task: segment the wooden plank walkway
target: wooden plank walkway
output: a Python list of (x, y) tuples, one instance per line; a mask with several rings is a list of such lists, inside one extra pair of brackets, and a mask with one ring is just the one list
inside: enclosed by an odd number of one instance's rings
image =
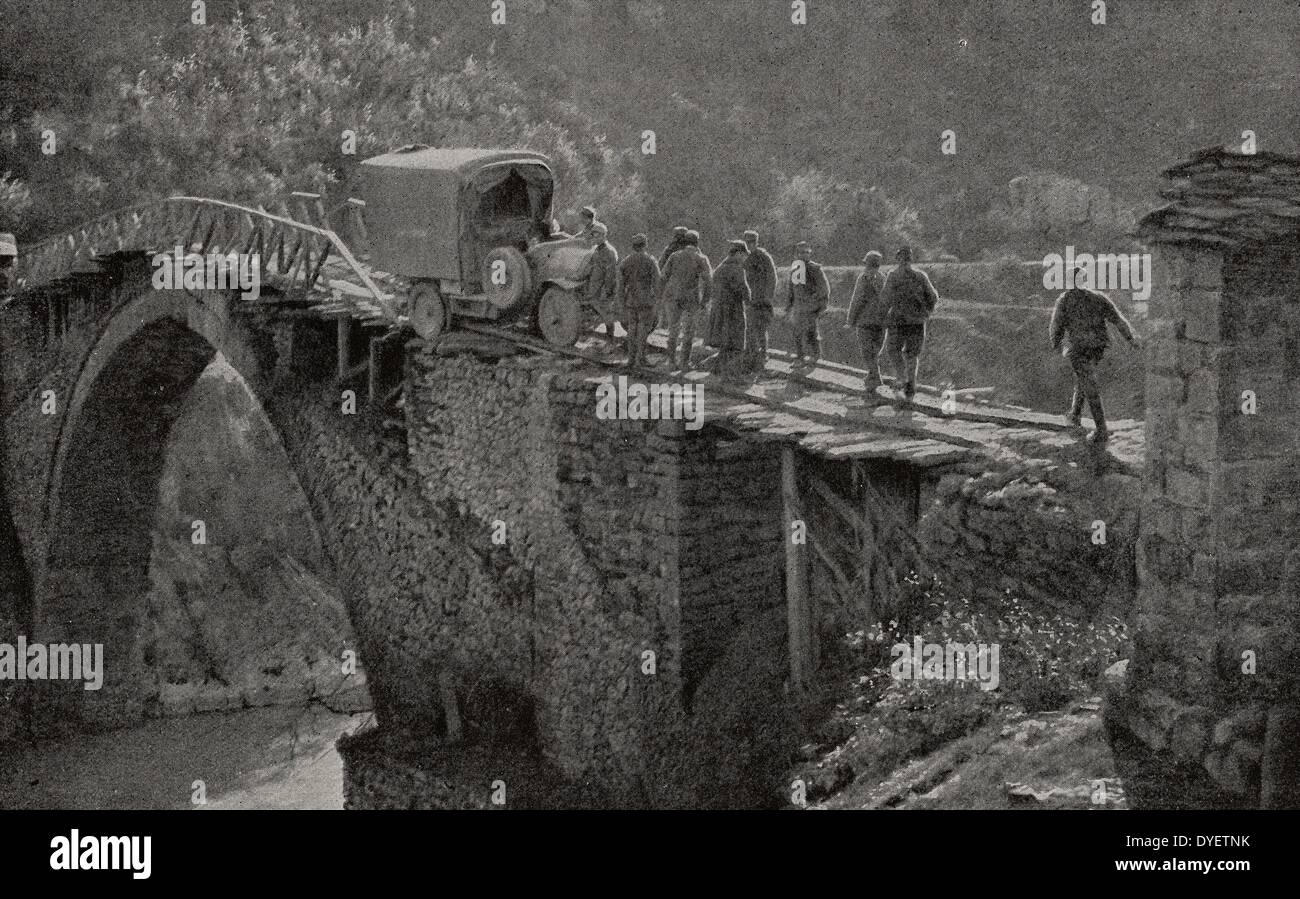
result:
[[(903, 409), (894, 404), (868, 404), (863, 385), (864, 371), (840, 363), (822, 362), (813, 369), (792, 374), (788, 353), (772, 351), (763, 374), (748, 382), (725, 382), (703, 369), (675, 375), (655, 368), (635, 372), (635, 380), (702, 382), (705, 386), (705, 421), (725, 428), (749, 439), (796, 442), (809, 453), (835, 459), (889, 459), (927, 468), (988, 456), (1051, 458), (1093, 448), (1084, 442), (1086, 432), (1072, 431), (1063, 417), (991, 403), (973, 403), (963, 396), (947, 406), (934, 388), (918, 393), (912, 405)], [(1130, 419), (1111, 422), (1112, 439), (1103, 451), (1123, 465), (1140, 466), (1143, 456), (1143, 423)], [(666, 339), (658, 331), (650, 338), (651, 347), (663, 351)], [(596, 350), (598, 340), (583, 345)]]

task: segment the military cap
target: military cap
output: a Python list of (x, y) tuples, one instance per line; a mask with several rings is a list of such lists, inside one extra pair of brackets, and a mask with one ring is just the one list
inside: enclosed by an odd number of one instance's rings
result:
[(689, 229), (684, 226), (675, 226), (673, 229), (673, 233), (675, 237), (685, 237), (688, 233)]
[(729, 241), (730, 252), (737, 252), (739, 251), (748, 252), (748, 248), (743, 240), (736, 239)]
[(608, 235), (608, 228), (604, 223), (597, 221), (591, 225), (591, 230), (593, 234), (603, 236)]
[(638, 248), (646, 246), (647, 242), (647, 236), (642, 233), (637, 233), (631, 239), (631, 246), (634, 248)]
[(584, 206), (581, 210), (582, 214), (594, 219), (596, 216), (596, 211), (593, 207), (589, 206)]
[(884, 256), (878, 251), (873, 250), (866, 253), (862, 261), (865, 262), (869, 262), (873, 260), (880, 261)]
[(694, 245), (698, 245), (700, 240), (700, 235), (698, 231), (694, 230), (687, 230), (685, 237), (688, 242)]
[(811, 244), (805, 240), (800, 240), (795, 246), (796, 250), (806, 249), (811, 249)]
[(0, 233), (0, 256), (17, 257), (17, 245), (13, 234), (9, 233)]
[(755, 230), (745, 230), (742, 236), (745, 241), (753, 242), (757, 242), (759, 235)]

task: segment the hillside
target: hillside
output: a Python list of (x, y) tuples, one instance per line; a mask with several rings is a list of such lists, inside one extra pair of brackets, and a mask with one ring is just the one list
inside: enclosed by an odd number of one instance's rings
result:
[[(1151, 205), (1153, 174), (1189, 147), (1238, 142), (1249, 128), (1265, 149), (1294, 150), (1300, 130), (1300, 7), (1286, 0), (1111, 2), (1106, 24), (1092, 24), (1087, 5), (1068, 0), (992, 0), (978, 4), (879, 0), (867, 16), (859, 2), (816, 0), (806, 25), (793, 24), (786, 0), (513, 0), (501, 25), (478, 0), (338, 0), (309, 4), (211, 0), (206, 26), (191, 25), (187, 7), (100, 0), (7, 0), (0, 44), (0, 175), (0, 226), (31, 240), (111, 207), (182, 189), (256, 201), (298, 188), (343, 192), (359, 158), (407, 142), (524, 144), (559, 159), (562, 216), (594, 201), (619, 245), (638, 229), (659, 236), (679, 220), (698, 226), (708, 247), (753, 224), (780, 255), (805, 235), (819, 242), (827, 263), (855, 262), (864, 246), (910, 240), (926, 250), (971, 259), (1006, 253), (1032, 259), (1061, 244), (1123, 242), (1134, 210)], [(40, 151), (45, 128), (59, 135), (62, 149), (51, 157)], [(343, 129), (357, 133), (356, 157), (339, 149)], [(956, 154), (941, 153), (940, 134), (955, 132)], [(644, 132), (655, 133), (655, 154), (643, 154)]]

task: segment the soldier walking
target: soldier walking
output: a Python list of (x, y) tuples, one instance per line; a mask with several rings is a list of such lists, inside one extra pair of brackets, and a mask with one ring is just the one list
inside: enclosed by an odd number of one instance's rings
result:
[(768, 332), (773, 314), (773, 301), (776, 285), (776, 272), (774, 262), (769, 252), (758, 245), (758, 232), (748, 229), (743, 235), (748, 254), (745, 258), (744, 269), (750, 292), (750, 298), (745, 317), (746, 329), (745, 336), (744, 369), (748, 371), (762, 371), (766, 362), (768, 347)]
[(847, 326), (855, 330), (866, 373), (864, 377), (864, 389), (872, 399), (876, 396), (876, 388), (883, 384), (879, 366), (879, 358), (885, 338), (885, 310), (880, 301), (885, 279), (880, 270), (882, 254), (874, 250), (867, 253), (863, 259), (865, 267), (856, 280), (847, 318)]
[(597, 223), (596, 212), (595, 208), (590, 206), (584, 206), (580, 211), (580, 225), (578, 233), (573, 236), (586, 240), (595, 240), (594, 227)]
[[(661, 273), (666, 269), (667, 263), (672, 254), (688, 245), (686, 238), (689, 230), (686, 226), (674, 226), (670, 241), (661, 252), (658, 262)], [(657, 306), (654, 328), (667, 327), (667, 311)]]
[(807, 241), (801, 241), (796, 246), (797, 259), (791, 269), (786, 309), (793, 312), (792, 319), (795, 343), (796, 367), (816, 364), (820, 356), (820, 343), (818, 331), (818, 320), (829, 304), (830, 296), (829, 284), (820, 264), (812, 260), (812, 247)]
[[(676, 362), (676, 367), (684, 371), (689, 368), (698, 311), (707, 303), (710, 297), (712, 268), (708, 257), (699, 250), (699, 233), (691, 229), (686, 236), (686, 246), (672, 253), (662, 273), (661, 286), (661, 304), (667, 319), (667, 357), (670, 370)], [(682, 337), (680, 355), (678, 351), (678, 337)]]
[(616, 351), (615, 326), (615, 304), (617, 297), (618, 265), (618, 252), (607, 240), (607, 228), (602, 222), (593, 222), (591, 226), (591, 238), (595, 243), (593, 251), (586, 264), (586, 282), (584, 290), (584, 300), (597, 309), (604, 321), (607, 353)]
[(690, 229), (683, 226), (674, 226), (672, 237), (669, 243), (663, 250), (659, 259), (659, 266), (661, 270), (667, 265), (668, 260), (674, 252), (683, 248), (688, 245), (687, 238)]
[(727, 257), (713, 273), (712, 304), (705, 344), (718, 349), (716, 371), (725, 379), (735, 379), (739, 374), (739, 367), (745, 347), (746, 323), (746, 308), (750, 303), (751, 291), (746, 279), (744, 262), (749, 252), (743, 240), (731, 240)]
[(1060, 295), (1055, 304), (1049, 328), (1049, 335), (1053, 349), (1059, 349), (1063, 341), (1068, 339), (1068, 346), (1064, 353), (1072, 368), (1075, 384), (1068, 420), (1074, 427), (1081, 428), (1082, 409), (1086, 401), (1095, 426), (1092, 441), (1100, 444), (1108, 440), (1109, 433), (1096, 378), (1096, 370), (1109, 343), (1108, 324), (1112, 324), (1131, 345), (1137, 341), (1130, 324), (1106, 294), (1077, 286), (1077, 280), (1082, 268), (1076, 268), (1072, 274), (1071, 287)]
[(885, 321), (888, 331), (887, 352), (895, 362), (903, 401), (910, 402), (914, 396), (920, 356), (926, 335), (926, 325), (938, 302), (938, 294), (925, 273), (911, 267), (912, 255), (911, 247), (903, 246), (896, 254), (898, 264), (885, 280), (879, 301), (885, 309)]
[(660, 276), (660, 268), (654, 257), (646, 251), (647, 239), (645, 234), (638, 234), (632, 237), (632, 253), (623, 260), (619, 267), (620, 296), (625, 329), (627, 333), (628, 365), (632, 367), (644, 365), (646, 361), (646, 341), (654, 325), (656, 306), (655, 300)]

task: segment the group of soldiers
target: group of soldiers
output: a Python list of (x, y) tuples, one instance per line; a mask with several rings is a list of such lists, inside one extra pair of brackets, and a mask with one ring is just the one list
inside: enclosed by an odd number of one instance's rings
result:
[[(795, 349), (795, 368), (802, 369), (816, 364), (821, 354), (820, 319), (831, 303), (831, 287), (822, 266), (814, 258), (809, 242), (797, 243), (782, 307), (776, 310), (777, 271), (771, 254), (759, 244), (758, 232), (747, 229), (739, 239), (729, 241), (727, 256), (716, 268), (700, 249), (700, 233), (683, 226), (675, 227), (671, 240), (656, 260), (647, 250), (646, 234), (634, 235), (631, 254), (621, 260), (608, 239), (608, 228), (596, 219), (595, 210), (586, 207), (580, 232), (595, 245), (587, 276), (584, 299), (602, 313), (609, 350), (615, 351), (614, 318), (621, 312), (630, 367), (646, 365), (648, 335), (660, 324), (667, 333), (665, 364), (670, 370), (687, 370), (701, 313), (708, 309), (703, 344), (718, 351), (704, 363), (729, 380), (762, 370), (767, 359), (770, 328), (774, 317), (789, 317)], [(904, 246), (897, 252), (898, 265), (886, 278), (880, 271), (882, 254), (874, 250), (864, 257), (865, 270), (856, 281), (846, 326), (856, 332), (867, 371), (863, 386), (871, 400), (884, 383), (878, 360), (883, 350), (894, 360), (902, 399), (912, 400), (927, 322), (939, 298), (926, 273), (912, 267), (912, 250)]]
[(632, 252), (621, 260), (607, 238), (608, 230), (589, 207), (583, 210), (583, 225), (577, 236), (590, 238), (594, 247), (586, 275), (584, 300), (602, 313), (606, 340), (611, 353), (616, 349), (614, 318), (620, 317), (627, 336), (628, 366), (646, 366), (649, 334), (659, 325), (668, 333), (664, 364), (671, 370), (688, 370), (697, 330), (706, 309), (704, 344), (718, 351), (707, 364), (728, 379), (764, 367), (776, 285), (776, 266), (769, 252), (758, 245), (758, 233), (746, 230), (742, 239), (730, 240), (727, 257), (715, 268), (700, 248), (700, 233), (684, 226), (674, 228), (671, 240), (656, 259), (649, 251), (645, 233), (632, 237)]
[[(614, 319), (620, 312), (627, 337), (628, 366), (646, 366), (648, 336), (659, 325), (667, 331), (665, 366), (670, 370), (688, 370), (700, 313), (709, 310), (703, 344), (718, 351), (703, 364), (730, 380), (764, 370), (773, 316), (789, 317), (795, 349), (795, 370), (815, 365), (821, 356), (820, 319), (830, 304), (831, 286), (808, 241), (797, 244), (781, 311), (774, 308), (777, 281), (775, 263), (754, 229), (729, 242), (727, 257), (715, 268), (700, 248), (700, 233), (679, 225), (657, 259), (648, 252), (646, 234), (634, 235), (631, 254), (620, 260), (593, 208), (584, 208), (581, 235), (594, 243), (584, 299), (602, 312), (609, 352), (616, 351)], [(886, 275), (881, 272), (882, 254), (872, 249), (862, 260), (864, 268), (855, 283), (845, 326), (855, 332), (865, 371), (863, 387), (868, 403), (883, 402), (882, 353), (894, 368), (896, 397), (907, 404), (913, 401), (927, 326), (940, 297), (926, 273), (914, 267), (911, 248), (903, 245), (896, 253), (897, 265)], [(1109, 435), (1095, 374), (1108, 343), (1107, 325), (1112, 325), (1131, 343), (1137, 342), (1131, 327), (1108, 296), (1074, 285), (1056, 301), (1049, 336), (1055, 350), (1069, 338), (1064, 352), (1074, 375), (1075, 389), (1067, 419), (1078, 428), (1086, 404), (1095, 424), (1094, 441), (1103, 443)]]

